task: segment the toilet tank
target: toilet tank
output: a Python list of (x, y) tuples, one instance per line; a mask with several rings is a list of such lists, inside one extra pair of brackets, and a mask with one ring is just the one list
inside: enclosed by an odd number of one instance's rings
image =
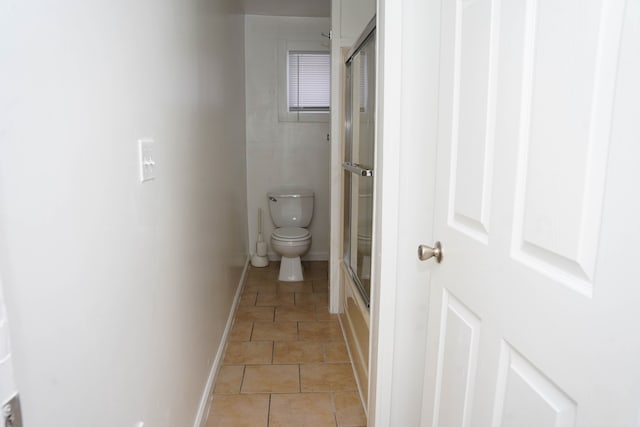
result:
[(298, 190), (296, 191), (274, 191), (267, 194), (269, 205), (269, 209), (271, 217), (276, 227), (296, 227), (305, 228), (310, 224), (313, 214), (314, 192), (309, 190)]

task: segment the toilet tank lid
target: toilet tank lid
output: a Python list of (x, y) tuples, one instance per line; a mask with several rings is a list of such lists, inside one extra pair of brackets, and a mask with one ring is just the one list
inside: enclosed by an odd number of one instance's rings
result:
[(314, 192), (311, 190), (283, 190), (279, 191), (274, 191), (267, 193), (267, 197), (285, 197), (293, 198), (310, 197), (314, 197)]

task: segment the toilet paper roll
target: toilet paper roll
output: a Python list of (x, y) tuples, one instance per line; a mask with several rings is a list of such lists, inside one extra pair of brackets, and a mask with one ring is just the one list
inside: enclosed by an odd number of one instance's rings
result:
[(256, 247), (256, 254), (259, 256), (266, 256), (267, 254), (267, 243), (263, 241), (259, 242), (257, 242)]

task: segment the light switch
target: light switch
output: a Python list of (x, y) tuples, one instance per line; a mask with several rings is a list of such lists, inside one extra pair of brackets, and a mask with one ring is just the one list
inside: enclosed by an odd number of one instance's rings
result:
[(153, 139), (138, 139), (139, 147), (139, 158), (140, 180), (142, 182), (153, 180), (155, 177), (155, 165), (153, 149), (154, 143)]

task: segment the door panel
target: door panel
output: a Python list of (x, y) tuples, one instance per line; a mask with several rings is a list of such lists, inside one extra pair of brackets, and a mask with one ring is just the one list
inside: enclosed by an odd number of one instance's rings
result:
[(478, 354), (478, 348), (481, 322), (479, 318), (454, 297), (445, 291), (442, 300), (442, 317), (440, 325), (440, 336), (438, 360), (438, 368), (436, 384), (435, 405), (434, 426), (443, 425), (469, 425)]
[(496, 21), (494, 1), (488, 0), (477, 0), (468, 2), (459, 2), (455, 16), (454, 77), (453, 87), (452, 148), (450, 211), (450, 224), (460, 231), (486, 244), (488, 236), (491, 190), (491, 183), (493, 175), (493, 137), (495, 58), (495, 33)]
[[(554, 1), (550, 0), (502, 1), (498, 0), (442, 1), (438, 147), (433, 235), (444, 244), (444, 263), (431, 265), (426, 362), (422, 425), (438, 427), (469, 426), (515, 427), (574, 426), (609, 427), (636, 425), (640, 400), (640, 345), (631, 326), (640, 324), (640, 293), (629, 264), (617, 266), (613, 252), (636, 251), (634, 242), (639, 242), (637, 221), (625, 225), (630, 232), (619, 248), (602, 245), (626, 227), (607, 219), (604, 212), (632, 209), (640, 218), (639, 199), (605, 203), (607, 194), (621, 191), (611, 178), (618, 165), (611, 160), (614, 121), (629, 114), (629, 105), (615, 108), (621, 37), (625, 15), (625, 0)], [(640, 158), (640, 149), (627, 147), (627, 157)], [(638, 79), (624, 87), (638, 92)]]
[(506, 342), (502, 342), (498, 384), (496, 395), (493, 426), (546, 427), (570, 427), (575, 425), (576, 404), (563, 392)]
[(619, 34), (620, 20), (620, 6), (612, 7), (613, 2), (566, 2), (530, 0), (526, 6), (524, 22), (523, 70), (522, 74), (518, 163), (512, 253), (518, 260), (587, 296), (591, 294), (601, 216), (614, 84), (617, 40), (609, 36), (611, 32)]

